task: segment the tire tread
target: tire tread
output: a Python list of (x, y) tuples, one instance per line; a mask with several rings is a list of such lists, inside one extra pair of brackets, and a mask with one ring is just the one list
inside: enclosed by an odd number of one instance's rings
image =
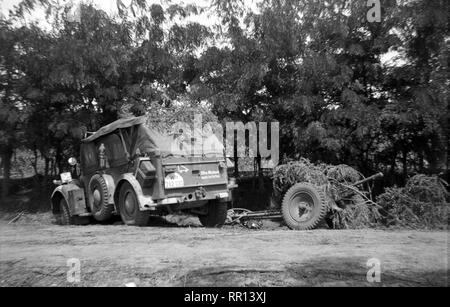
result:
[(101, 189), (102, 197), (102, 201), (101, 208), (98, 212), (93, 212), (93, 215), (96, 220), (101, 222), (110, 219), (114, 210), (114, 205), (108, 203), (109, 194), (108, 192), (108, 188), (105, 180), (101, 175), (97, 174), (91, 178), (90, 188), (89, 189), (89, 193), (92, 193), (92, 188), (93, 182), (94, 180), (98, 181), (99, 184)]
[[(299, 230), (310, 230), (315, 229), (324, 218), (327, 212), (327, 208), (326, 197), (325, 193), (323, 189), (309, 183), (297, 183), (289, 189), (286, 193), (283, 198), (282, 205), (282, 215), (284, 220), (286, 224), (290, 229)], [(289, 207), (290, 199), (294, 193), (299, 193), (297, 192), (301, 189), (307, 190), (311, 192), (316, 196), (319, 201), (319, 213), (310, 220), (306, 222), (302, 225), (297, 222), (293, 221), (290, 215), (289, 211)]]

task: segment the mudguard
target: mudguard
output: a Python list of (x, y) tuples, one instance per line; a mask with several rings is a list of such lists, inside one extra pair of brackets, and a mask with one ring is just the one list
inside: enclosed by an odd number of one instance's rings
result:
[(51, 196), (51, 206), (53, 214), (59, 213), (59, 202), (61, 198), (65, 199), (68, 205), (70, 214), (72, 216), (77, 215), (84, 214), (88, 213), (86, 206), (86, 202), (85, 198), (84, 189), (73, 183), (69, 183), (62, 185), (58, 186), (53, 192)]
[[(117, 182), (117, 188), (114, 194), (114, 199), (117, 200), (119, 199), (120, 187), (124, 182), (128, 182), (133, 188), (136, 194), (139, 203), (139, 207), (141, 211), (154, 210), (157, 204), (153, 201), (151, 196), (147, 196), (143, 194), (142, 188), (132, 173), (126, 173), (121, 176)], [(116, 203), (118, 206), (117, 202)]]
[(107, 174), (103, 174), (102, 176), (105, 180), (108, 190), (108, 203), (110, 204), (114, 204), (114, 194), (116, 187), (114, 180), (112, 176)]

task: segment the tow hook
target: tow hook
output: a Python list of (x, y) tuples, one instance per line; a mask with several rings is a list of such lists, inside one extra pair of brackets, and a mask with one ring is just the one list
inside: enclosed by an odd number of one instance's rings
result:
[(201, 199), (206, 197), (206, 190), (202, 187), (199, 188), (195, 191), (195, 195), (197, 199)]

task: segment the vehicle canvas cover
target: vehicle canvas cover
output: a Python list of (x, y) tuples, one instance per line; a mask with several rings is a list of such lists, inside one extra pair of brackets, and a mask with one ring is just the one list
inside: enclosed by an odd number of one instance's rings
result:
[(87, 143), (91, 142), (101, 137), (113, 132), (118, 129), (128, 128), (136, 125), (145, 124), (147, 119), (143, 116), (140, 117), (136, 117), (126, 118), (120, 119), (101, 128), (96, 132), (87, 138), (83, 140), (82, 141), (82, 142)]
[(99, 164), (99, 148), (103, 144), (106, 156), (110, 167), (118, 167), (128, 163), (130, 156), (136, 154), (138, 147), (141, 153), (152, 152), (158, 150), (157, 146), (148, 134), (147, 129), (144, 125), (146, 121), (146, 117), (131, 117), (133, 118), (120, 119), (112, 123), (101, 128), (96, 132), (82, 141), (81, 150), (81, 163), (85, 173), (91, 173), (97, 171)]
[[(122, 165), (128, 162), (128, 158), (138, 153), (143, 154), (158, 151), (164, 157), (170, 156), (177, 157), (187, 157), (192, 155), (193, 151), (193, 146), (202, 146), (201, 150), (204, 155), (208, 157), (223, 157), (224, 153), (224, 149), (223, 145), (215, 135), (211, 133), (202, 134), (202, 131), (197, 131), (201, 138), (201, 144), (197, 139), (193, 144), (190, 135), (179, 138), (181, 136), (171, 133), (161, 133), (155, 129), (151, 129), (145, 125), (147, 121), (145, 116), (120, 119), (101, 128), (96, 132), (82, 141), (81, 153), (82, 163), (85, 167), (86, 171), (90, 170), (94, 171), (98, 163), (98, 151), (101, 144), (105, 145), (105, 152), (111, 167)], [(118, 132), (120, 129), (121, 135)]]

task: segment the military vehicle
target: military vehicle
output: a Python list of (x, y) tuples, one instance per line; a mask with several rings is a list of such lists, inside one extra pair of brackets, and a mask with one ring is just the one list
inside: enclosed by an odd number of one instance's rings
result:
[(67, 225), (79, 223), (86, 223), (90, 218), (102, 223), (109, 221), (118, 214), (126, 225), (146, 226), (151, 215), (163, 215), (175, 212), (186, 212), (197, 215), (204, 227), (221, 227), (226, 219), (228, 206), (231, 201), (231, 189), (237, 186), (227, 176), (227, 163), (222, 144), (214, 134), (202, 135), (202, 141), (213, 146), (209, 146), (199, 154), (193, 154), (192, 145), (198, 141), (181, 131), (170, 134), (163, 134), (146, 126), (146, 117), (134, 117), (116, 121), (100, 129), (81, 141), (80, 154), (80, 164), (74, 157), (68, 160), (74, 171), (60, 174), (62, 179), (54, 182), (58, 185), (51, 197), (52, 210), (62, 225)]

